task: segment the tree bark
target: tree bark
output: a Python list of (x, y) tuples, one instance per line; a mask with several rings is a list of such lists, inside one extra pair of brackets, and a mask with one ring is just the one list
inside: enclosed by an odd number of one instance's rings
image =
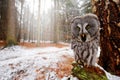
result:
[(40, 17), (40, 13), (41, 9), (40, 11), (41, 0), (39, 0), (38, 9), (38, 18), (37, 22), (38, 20), (37, 24), (38, 22), (37, 27), (38, 25), (37, 34), (37, 46), (39, 46), (40, 42), (41, 35), (40, 34), (40, 29), (41, 27), (40, 22), (41, 24)]
[(99, 18), (101, 24), (101, 28), (102, 28), (100, 32), (101, 36), (100, 37), (100, 42), (101, 52), (99, 60), (99, 64), (106, 70), (107, 70), (107, 71), (120, 76), (120, 1), (118, 0), (92, 0), (93, 10), (93, 11)]
[(7, 12), (8, 10), (7, 15), (7, 21), (8, 19), (7, 26), (7, 39), (6, 40), (7, 46), (11, 46), (17, 44), (15, 33), (15, 14), (16, 16), (15, 11), (15, 0), (8, 0), (8, 8)]
[(6, 32), (7, 26), (6, 24), (7, 20), (7, 16), (6, 18), (7, 14), (7, 9), (6, 11), (8, 4), (7, 0), (0, 0), (0, 40), (6, 40)]

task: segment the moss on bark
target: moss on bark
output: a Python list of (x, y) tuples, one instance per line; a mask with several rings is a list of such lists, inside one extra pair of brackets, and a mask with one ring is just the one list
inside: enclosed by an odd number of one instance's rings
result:
[(76, 77), (80, 80), (108, 80), (105, 73), (100, 69), (97, 67), (82, 67), (77, 63), (73, 63), (72, 66), (73, 64), (72, 75)]

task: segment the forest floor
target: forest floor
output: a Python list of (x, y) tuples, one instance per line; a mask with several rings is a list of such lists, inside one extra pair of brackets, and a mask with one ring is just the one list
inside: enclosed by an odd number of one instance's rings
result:
[[(73, 52), (70, 48), (70, 45), (66, 44), (52, 44), (48, 43), (40, 44), (40, 46), (37, 46), (33, 43), (20, 43), (19, 46), (8, 47), (1, 50), (0, 51), (0, 80), (67, 80), (67, 77), (71, 75), (71, 73), (72, 65), (71, 65), (74, 60), (73, 56), (74, 56)], [(120, 78), (112, 75), (108, 73), (107, 74), (107, 78), (108, 76), (109, 80), (120, 80)], [(5, 44), (1, 42), (0, 45), (1, 46), (3, 46)]]
[[(73, 52), (68, 47), (68, 45), (58, 44), (52, 44), (48, 43), (40, 44), (40, 46), (37, 46), (33, 43), (19, 43), (20, 46), (16, 46), (5, 48), (2, 50), (0, 50), (0, 54), (1, 58), (0, 59), (0, 80), (50, 80), (61, 79), (66, 76), (66, 77), (70, 75), (71, 73), (71, 71), (72, 65), (71, 65), (74, 60), (72, 56)], [(0, 46), (2, 46), (5, 44), (1, 42)]]

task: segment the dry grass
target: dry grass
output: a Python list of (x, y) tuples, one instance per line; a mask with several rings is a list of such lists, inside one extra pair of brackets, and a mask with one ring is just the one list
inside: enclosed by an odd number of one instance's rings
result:
[(69, 45), (66, 45), (58, 43), (54, 44), (56, 43), (42, 43), (38, 44), (34, 43), (29, 43), (25, 42), (27, 43), (19, 43), (19, 45), (24, 46), (28, 48), (41, 47), (56, 47), (60, 48), (68, 46)]
[[(54, 43), (41, 43), (39, 44), (27, 42), (21, 42), (23, 43), (18, 43), (18, 45), (23, 46), (29, 48), (42, 47), (56, 47), (60, 48), (68, 46), (67, 44), (65, 45), (66, 44)], [(6, 42), (5, 44), (5, 41), (0, 41), (0, 47), (3, 46), (5, 46)]]

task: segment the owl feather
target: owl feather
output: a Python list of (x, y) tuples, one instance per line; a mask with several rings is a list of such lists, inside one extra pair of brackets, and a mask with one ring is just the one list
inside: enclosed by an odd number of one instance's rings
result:
[(96, 60), (97, 62), (97, 56), (99, 43), (100, 33), (99, 34), (100, 27), (99, 29), (100, 25), (99, 21), (96, 15), (94, 14), (88, 13), (90, 14), (87, 14), (83, 16), (78, 16), (73, 19), (71, 23), (71, 31), (72, 35), (71, 48), (73, 49), (75, 57), (76, 62), (81, 63), (83, 65), (91, 66), (95, 66)]

